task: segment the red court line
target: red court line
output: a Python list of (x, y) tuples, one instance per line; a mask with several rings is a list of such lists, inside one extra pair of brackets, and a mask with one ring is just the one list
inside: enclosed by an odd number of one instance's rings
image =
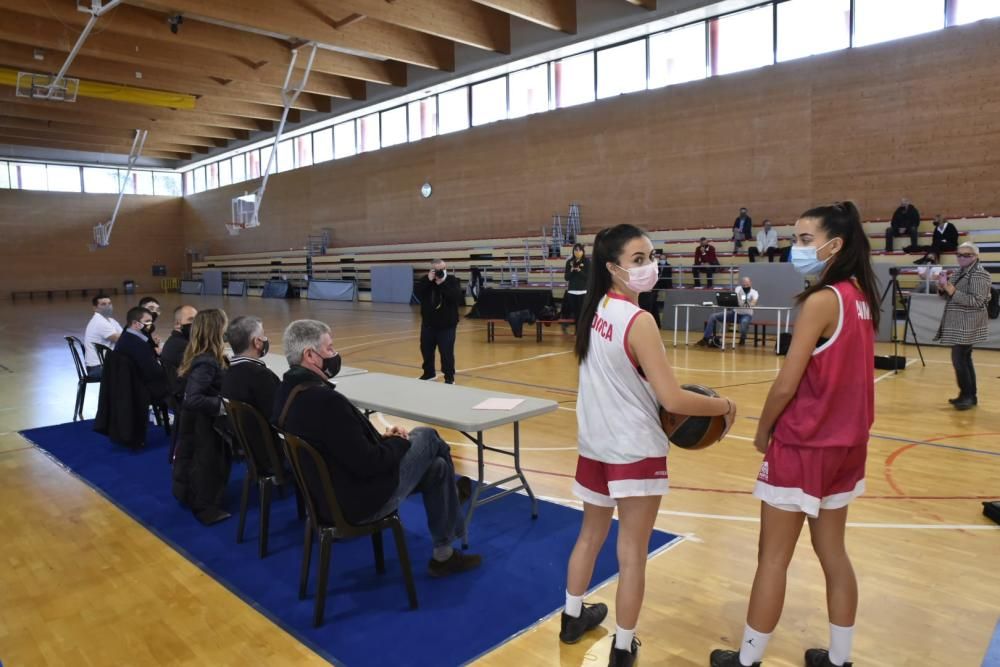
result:
[[(897, 458), (905, 452), (917, 446), (921, 442), (915, 442), (894, 450), (887, 458), (884, 465), (884, 477), (892, 489), (896, 492), (899, 497), (905, 497), (905, 493), (900, 486), (896, 484), (892, 476), (892, 467)], [(932, 443), (946, 440), (978, 436), (993, 436), (1000, 435), (998, 432), (987, 432), (985, 433), (972, 433), (950, 434), (923, 440), (924, 443)], [(985, 497), (974, 497), (970, 499), (985, 499)]]

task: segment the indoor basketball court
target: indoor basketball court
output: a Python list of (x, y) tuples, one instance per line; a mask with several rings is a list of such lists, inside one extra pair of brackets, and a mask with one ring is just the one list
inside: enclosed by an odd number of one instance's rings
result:
[[(726, 0), (342, 0), (314, 3), (0, 1), (0, 284), (0, 531), (6, 537), (0, 569), (0, 665), (604, 665), (612, 645), (618, 574), (613, 538), (600, 553), (587, 601), (608, 604), (609, 618), (572, 646), (559, 641), (568, 559), (583, 517), (574, 486), (578, 455), (578, 376), (573, 319), (563, 317), (577, 242), (590, 258), (600, 229), (625, 222), (645, 229), (660, 259), (653, 299), (638, 305), (655, 313), (667, 359), (680, 383), (708, 386), (737, 405), (737, 421), (721, 441), (702, 450), (669, 449), (669, 481), (648, 550), (638, 665), (707, 665), (711, 649), (739, 646), (757, 562), (761, 501), (752, 495), (763, 456), (753, 447), (757, 425), (799, 319), (794, 298), (805, 286), (786, 258), (797, 217), (812, 206), (845, 200), (858, 202), (882, 296), (873, 367), (875, 406), (862, 496), (851, 502), (845, 539), (861, 589), (851, 661), (857, 665), (1000, 665), (1000, 583), (995, 575), (1000, 526), (984, 514), (984, 503), (1000, 500), (1000, 324), (988, 318), (986, 340), (973, 346), (977, 403), (961, 410), (948, 402), (959, 392), (951, 347), (934, 341), (945, 308), (939, 276), (958, 269), (955, 247), (936, 247), (944, 216), (990, 275), (1000, 271), (999, 124), (1000, 5), (986, 0)], [(334, 535), (322, 623), (314, 624), (319, 546), (300, 596), (303, 529), (291, 480), (270, 497), (270, 525), (261, 522), (259, 489), (250, 492), (242, 541), (235, 540), (248, 465), (235, 451), (221, 507), (232, 517), (204, 527), (171, 496), (173, 432), (150, 416), (142, 445), (129, 448), (93, 431), (105, 380), (89, 378), (84, 332), (100, 297), (109, 297), (118, 323), (146, 295), (159, 301), (156, 335), (168, 339), (179, 306), (260, 318), (269, 347), (262, 361), (280, 377), (288, 369), (282, 332), (295, 319), (327, 323), (344, 368), (332, 382), (378, 429), (433, 427), (449, 445), (456, 472), (484, 484), (469, 504), (468, 552), (483, 555), (481, 568), (439, 581), (426, 575), (430, 537), (418, 495), (399, 508), (419, 605), (407, 604), (406, 560), (387, 531), (382, 575), (364, 536)], [(805, 529), (789, 567), (784, 609), (762, 664), (802, 665), (802, 651), (829, 639), (824, 576)], [(442, 265), (462, 282), (453, 387), (443, 367), (422, 383), (422, 309), (413, 287)], [(743, 341), (732, 319), (744, 303), (727, 301), (747, 277), (761, 294)], [(919, 225), (885, 244), (902, 197), (912, 201)], [(758, 235), (766, 219), (777, 236), (772, 262)], [(745, 207), (754, 233), (737, 239), (733, 219)], [(720, 334), (702, 343), (707, 320), (726, 311)], [(718, 261), (703, 264), (703, 239)]]

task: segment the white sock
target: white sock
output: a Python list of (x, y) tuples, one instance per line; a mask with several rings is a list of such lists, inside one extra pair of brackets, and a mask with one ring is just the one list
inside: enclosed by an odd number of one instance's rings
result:
[(625, 650), (631, 652), (633, 639), (635, 634), (635, 629), (626, 630), (616, 625), (615, 642), (615, 649)]
[(575, 596), (570, 594), (567, 589), (566, 594), (565, 612), (569, 617), (579, 618), (582, 612), (583, 596)]
[(739, 662), (746, 667), (750, 666), (757, 662), (761, 661), (771, 634), (760, 633), (747, 624), (745, 628), (742, 642), (739, 654)]
[(432, 555), (433, 560), (440, 562), (445, 562), (450, 558), (454, 552), (453, 546), (448, 545), (438, 547), (434, 547)]
[(844, 627), (835, 625), (830, 623), (830, 640), (829, 659), (835, 665), (839, 666), (847, 662), (850, 656), (852, 645), (854, 627)]

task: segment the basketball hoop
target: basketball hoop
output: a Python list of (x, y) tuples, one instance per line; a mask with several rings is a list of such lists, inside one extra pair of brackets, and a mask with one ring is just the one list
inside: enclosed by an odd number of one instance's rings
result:
[(238, 236), (240, 232), (247, 228), (244, 226), (236, 222), (227, 222), (225, 226), (230, 236)]
[(232, 214), (230, 222), (226, 223), (227, 229), (232, 236), (238, 235), (240, 231), (250, 228), (259, 226), (259, 220), (256, 214), (258, 200), (256, 192), (232, 198)]
[(16, 85), (16, 96), (54, 101), (69, 102), (75, 102), (80, 84), (79, 78), (63, 77), (55, 86), (55, 77), (48, 75), (25, 72), (19, 72)]
[(106, 223), (99, 223), (93, 227), (93, 250), (100, 248), (104, 248), (109, 246), (110, 228), (111, 222)]

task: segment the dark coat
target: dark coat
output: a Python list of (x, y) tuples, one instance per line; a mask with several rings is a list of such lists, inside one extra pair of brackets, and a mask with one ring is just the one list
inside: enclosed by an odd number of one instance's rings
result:
[(895, 229), (908, 229), (911, 227), (918, 227), (920, 222), (920, 215), (918, 209), (911, 204), (907, 206), (901, 206), (896, 209), (892, 217), (891, 226)]
[(734, 222), (733, 229), (734, 234), (738, 232), (742, 233), (744, 240), (752, 240), (752, 219), (749, 215), (745, 217), (737, 217)]
[[(276, 393), (280, 384), (281, 380), (260, 361), (244, 357), (233, 357), (229, 369), (223, 374), (222, 385), (222, 397), (246, 403), (261, 413), (267, 422), (271, 422)], [(245, 428), (247, 441), (247, 446), (253, 450), (254, 460), (257, 464), (259, 474), (265, 476), (273, 473), (269, 458), (265, 452), (263, 438), (256, 429), (247, 431)]]
[[(107, 355), (100, 385), (97, 414), (94, 425), (94, 431), (107, 436), (115, 443), (135, 448), (144, 445), (149, 421), (150, 396), (145, 384), (131, 359), (114, 349)], [(139, 343), (145, 345), (140, 339), (136, 338)]]
[(169, 386), (166, 374), (150, 344), (141, 338), (125, 330), (120, 336), (115, 346), (114, 350), (123, 354), (132, 360), (138, 370), (143, 382), (146, 386), (153, 401), (162, 401), (169, 392)]
[(189, 341), (186, 337), (175, 330), (163, 345), (160, 354), (160, 361), (166, 375), (171, 394), (178, 407), (183, 399), (185, 379), (179, 377), (177, 372), (183, 362), (183, 356)]
[[(313, 372), (300, 366), (293, 366), (285, 373), (276, 398), (274, 412), (277, 427), (304, 440), (319, 452), (327, 464), (333, 486), (345, 518), (354, 524), (366, 520), (383, 507), (399, 484), (399, 463), (410, 447), (409, 440), (397, 437), (384, 437), (374, 428), (366, 417), (329, 383), (325, 382)], [(302, 383), (309, 387), (296, 395), (287, 410), (284, 421), (280, 421), (287, 400), (293, 389)]]
[(421, 305), (421, 312), (423, 324), (434, 329), (446, 329), (454, 327), (458, 324), (459, 318), (458, 309), (460, 305), (464, 305), (464, 295), (459, 278), (449, 274), (440, 285), (425, 276), (415, 283), (414, 292)]
[(187, 375), (186, 389), (182, 406), (178, 441), (173, 462), (173, 494), (182, 503), (188, 506), (196, 513), (209, 508), (221, 508), (230, 471), (231, 461), (227, 439), (227, 421), (219, 414), (222, 403), (221, 392), (223, 370), (218, 361), (209, 355), (198, 355), (193, 361)]
[[(567, 282), (567, 291), (586, 291), (587, 287), (590, 269), (590, 259), (586, 257), (582, 258), (578, 263), (575, 257), (567, 260), (565, 267), (564, 278)], [(580, 269), (573, 272), (574, 268)]]
[(933, 234), (932, 247), (944, 250), (953, 250), (957, 248), (958, 242), (958, 231), (954, 224), (946, 221), (944, 225), (944, 230), (940, 232), (936, 225)]

